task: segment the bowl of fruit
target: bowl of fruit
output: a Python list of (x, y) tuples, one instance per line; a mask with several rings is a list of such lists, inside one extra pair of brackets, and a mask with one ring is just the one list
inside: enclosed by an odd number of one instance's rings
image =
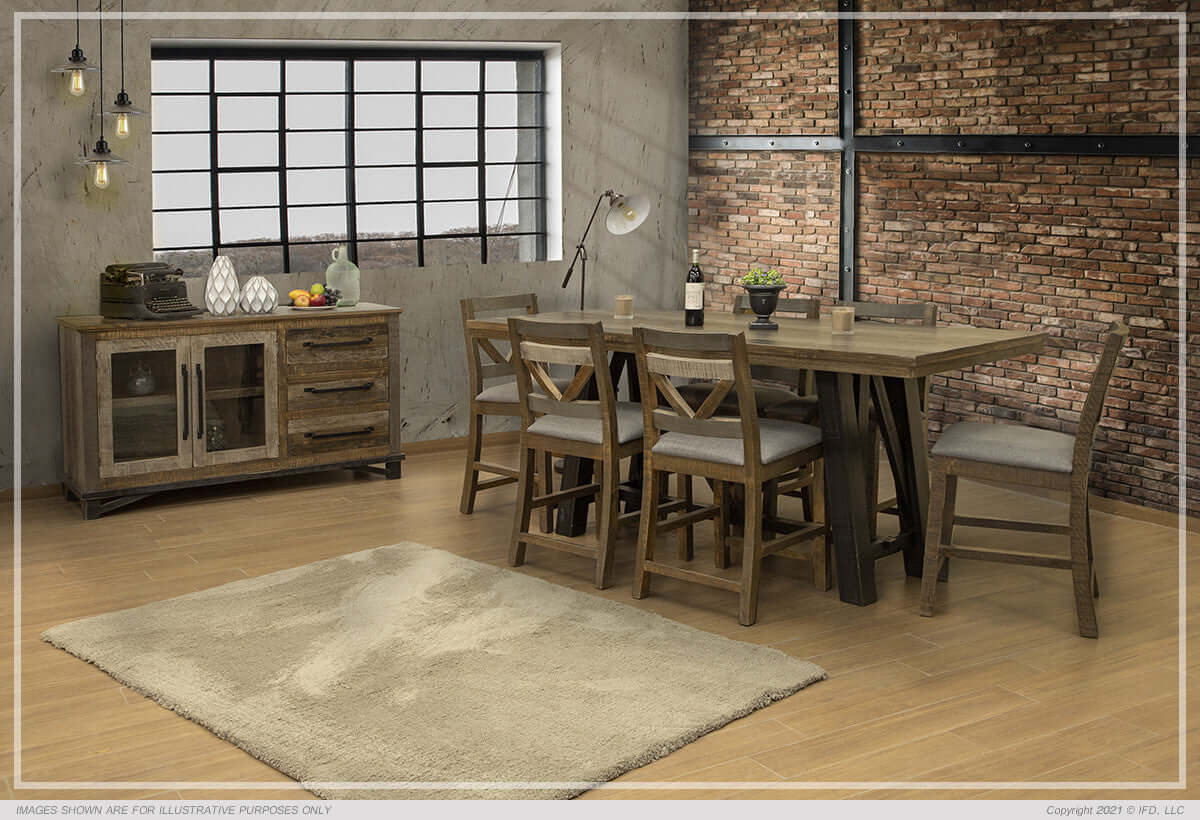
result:
[(290, 307), (295, 310), (329, 310), (335, 308), (340, 298), (340, 293), (335, 289), (331, 289), (320, 283), (315, 283), (309, 290), (297, 289), (290, 291), (288, 295)]

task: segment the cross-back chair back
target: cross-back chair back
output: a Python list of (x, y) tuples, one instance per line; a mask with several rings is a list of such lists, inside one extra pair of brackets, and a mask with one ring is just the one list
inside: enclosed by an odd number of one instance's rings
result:
[[(751, 365), (750, 371), (753, 378), (762, 381), (774, 381), (788, 384), (802, 395), (809, 395), (816, 391), (811, 372), (768, 365)], [(800, 318), (811, 321), (818, 321), (820, 317), (820, 302), (819, 298), (803, 297), (786, 298), (781, 297), (774, 315), (789, 318)], [(734, 306), (734, 314), (747, 315), (754, 313), (751, 308), (748, 294), (740, 294)]]
[[(633, 332), (643, 401), (644, 427), (648, 447), (653, 447), (664, 431), (719, 438), (743, 438), (746, 469), (759, 462), (759, 428), (755, 395), (752, 384), (744, 334), (688, 333), (634, 327)], [(690, 402), (672, 382), (673, 378), (702, 380), (712, 386), (705, 396), (703, 390), (698, 391), (699, 403)], [(737, 398), (738, 416), (713, 416), (731, 393)]]
[(476, 396), (484, 390), (484, 380), (500, 378), (512, 378), (514, 371), (509, 355), (499, 349), (493, 341), (481, 332), (468, 327), (469, 321), (485, 314), (508, 313), (519, 312), (524, 315), (538, 314), (537, 294), (530, 293), (503, 296), (467, 298), (460, 300), (460, 308), (463, 322), (468, 361), (471, 396)]
[(932, 302), (891, 303), (858, 301), (838, 301), (837, 306), (852, 306), (855, 310), (855, 319), (876, 320), (884, 319), (898, 322), (917, 322), (924, 326), (933, 327), (937, 324), (937, 306)]
[[(601, 323), (569, 323), (547, 322), (510, 317), (508, 321), (513, 364), (516, 376), (523, 427), (528, 428), (538, 416), (549, 415), (600, 421), (605, 442), (616, 441), (615, 395), (608, 366)], [(576, 368), (574, 375), (564, 388), (556, 384), (548, 369), (552, 366), (571, 366)], [(594, 377), (598, 399), (582, 399), (584, 390)]]
[(1096, 431), (1105, 403), (1118, 357), (1128, 340), (1129, 328), (1124, 323), (1117, 321), (1111, 324), (1101, 354), (1094, 372), (1080, 417), (1073, 456), (1073, 461), (1077, 473), (1082, 473), (1085, 481), (1090, 464), (1090, 459)]

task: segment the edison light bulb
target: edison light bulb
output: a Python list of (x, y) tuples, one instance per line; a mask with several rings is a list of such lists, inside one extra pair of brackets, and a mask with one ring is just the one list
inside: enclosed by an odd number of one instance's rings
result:
[(627, 220), (632, 221), (636, 219), (638, 213), (627, 203), (623, 203), (623, 215)]
[(85, 93), (84, 71), (76, 69), (69, 72), (69, 89), (71, 94), (76, 97), (81, 96)]
[(94, 170), (94, 185), (98, 188), (103, 189), (109, 187), (109, 178), (108, 163), (104, 161), (95, 163)]
[(123, 139), (128, 137), (130, 132), (129, 123), (129, 115), (126, 113), (118, 113), (116, 117), (116, 137)]

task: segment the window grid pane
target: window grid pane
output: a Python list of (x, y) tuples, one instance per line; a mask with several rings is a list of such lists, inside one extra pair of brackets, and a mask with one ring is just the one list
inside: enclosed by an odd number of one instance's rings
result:
[(258, 272), (302, 271), (315, 265), (337, 242), (345, 242), (357, 262), (360, 243), (371, 260), (424, 265), (427, 253), (434, 262), (466, 258), (525, 261), (545, 258), (540, 57), (487, 57), (452, 51), (438, 57), (390, 60), (344, 55), (333, 58), (281, 56), (269, 53), (205, 59), (153, 57), (157, 81), (151, 98), (161, 97), (153, 167), (156, 256), (171, 259), (234, 252), (265, 267)]

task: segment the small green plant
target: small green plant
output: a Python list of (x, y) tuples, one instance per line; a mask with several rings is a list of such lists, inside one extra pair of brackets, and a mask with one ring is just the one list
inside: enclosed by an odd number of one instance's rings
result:
[(741, 282), (742, 286), (783, 286), (785, 283), (783, 277), (777, 270), (773, 269), (765, 271), (760, 268), (754, 268), (749, 273), (742, 277)]

